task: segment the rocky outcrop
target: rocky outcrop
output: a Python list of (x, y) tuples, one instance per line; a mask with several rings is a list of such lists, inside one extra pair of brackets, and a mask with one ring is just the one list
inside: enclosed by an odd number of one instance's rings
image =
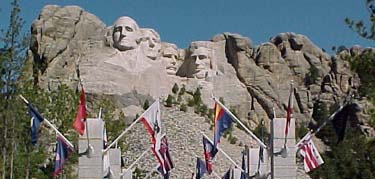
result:
[(59, 84), (63, 83), (73, 88), (77, 85), (78, 80), (77, 76), (76, 67), (78, 63), (80, 53), (94, 47), (98, 47), (102, 46), (104, 35), (105, 25), (95, 16), (76, 6), (71, 6), (61, 7), (53, 5), (48, 5), (43, 8), (38, 18), (33, 23), (31, 29), (31, 38), (30, 51), (34, 65), (31, 71), (35, 81), (40, 87), (51, 90), (55, 89)]

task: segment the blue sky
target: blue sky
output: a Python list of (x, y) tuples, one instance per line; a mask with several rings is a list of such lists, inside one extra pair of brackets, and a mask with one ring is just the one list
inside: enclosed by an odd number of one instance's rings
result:
[[(176, 44), (181, 48), (187, 47), (190, 42), (200, 40), (209, 40), (216, 34), (224, 32), (229, 32), (238, 33), (251, 39), (256, 46), (283, 32), (293, 32), (305, 35), (318, 46), (327, 50), (330, 50), (332, 46), (344, 45), (348, 47), (358, 44), (365, 47), (374, 47), (374, 42), (360, 38), (357, 34), (348, 28), (344, 23), (345, 16), (354, 19), (368, 19), (368, 13), (365, 6), (364, 0), (261, 0), (254, 1), (248, 0), (171, 0), (74, 0), (20, 0), (21, 10), (22, 8), (21, 16), (26, 20), (25, 29), (29, 30), (31, 23), (38, 15), (43, 6), (49, 4), (54, 4), (62, 6), (69, 5), (77, 5), (89, 12), (95, 15), (107, 25), (111, 25), (116, 18), (120, 16), (129, 16), (136, 20), (140, 27), (148, 27), (153, 28), (160, 33), (162, 41), (170, 42)], [(9, 14), (10, 0), (2, 0), (0, 3), (0, 28), (6, 28), (9, 20)]]

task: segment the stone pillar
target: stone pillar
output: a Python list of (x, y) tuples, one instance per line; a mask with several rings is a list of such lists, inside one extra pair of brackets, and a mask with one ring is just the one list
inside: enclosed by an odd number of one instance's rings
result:
[(121, 170), (121, 150), (119, 149), (112, 148), (108, 150), (109, 154), (110, 166), (113, 176), (112, 174), (112, 178), (120, 178)]
[[(291, 119), (290, 123), (289, 132), (287, 138), (287, 144), (286, 142), (287, 150), (287, 154), (286, 156), (280, 155), (282, 154), (274, 155), (274, 178), (277, 179), (289, 179), (296, 178), (297, 176), (296, 156), (295, 137), (295, 119)], [(285, 135), (285, 130), (286, 118), (277, 118), (273, 120), (274, 132), (274, 153), (277, 153), (281, 151), (284, 145)]]
[[(249, 175), (251, 176), (255, 175), (258, 170), (259, 154), (259, 148), (249, 148), (249, 153), (250, 157), (249, 168), (250, 168)], [(259, 172), (259, 173), (261, 176), (266, 175), (270, 173), (270, 161), (269, 159), (267, 150), (263, 150), (263, 161), (260, 161)]]
[(84, 134), (79, 137), (79, 154), (84, 154), (87, 149), (87, 136), (86, 132), (88, 131), (90, 143), (90, 145), (93, 149), (89, 158), (87, 155), (82, 155), (79, 157), (78, 176), (79, 179), (92, 179), (97, 178), (95, 179), (103, 178), (102, 173), (102, 168), (103, 162), (102, 158), (103, 140), (103, 122), (101, 119), (97, 119), (89, 118), (87, 120), (88, 130), (86, 129)]

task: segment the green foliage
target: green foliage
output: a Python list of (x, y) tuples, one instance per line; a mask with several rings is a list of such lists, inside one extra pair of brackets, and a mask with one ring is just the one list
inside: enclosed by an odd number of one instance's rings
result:
[(180, 90), (178, 95), (180, 96), (184, 95), (186, 91), (185, 86), (186, 85), (183, 85)]
[(309, 174), (313, 178), (343, 178), (347, 179), (356, 178), (375, 178), (375, 153), (374, 149), (375, 145), (374, 140), (369, 140), (358, 131), (354, 131), (356, 130), (348, 127), (345, 140), (337, 145), (330, 145), (331, 150), (326, 152), (321, 155), (326, 163), (314, 170)]
[(302, 125), (298, 125), (298, 123), (296, 123), (296, 138), (299, 139), (300, 139), (305, 136), (308, 131), (309, 131), (308, 128)]
[(172, 107), (173, 101), (174, 101), (174, 97), (172, 95), (168, 95), (165, 106), (168, 107)]
[(375, 53), (371, 51), (367, 51), (362, 54), (354, 57), (353, 58), (350, 62), (351, 66), (351, 69), (357, 73), (361, 81), (361, 85), (359, 87), (359, 95), (363, 97), (366, 96), (374, 103), (375, 101)]
[(177, 93), (179, 89), (178, 85), (175, 83), (172, 88), (172, 90), (173, 94), (177, 94)]
[(235, 143), (239, 140), (237, 138), (231, 135), (230, 135), (228, 139), (231, 145), (232, 144), (237, 144)]
[(353, 30), (360, 36), (367, 39), (371, 40), (375, 40), (375, 0), (366, 0), (366, 9), (368, 13), (369, 11), (369, 17), (368, 22), (371, 24), (366, 25), (366, 23), (364, 21), (360, 20), (353, 20), (349, 18), (345, 18), (345, 22), (348, 26), (349, 28)]
[[(269, 143), (269, 138), (270, 134), (266, 132), (266, 128), (263, 123), (264, 123), (263, 121), (265, 120), (261, 119), (261, 121), (257, 126), (252, 132), (257, 136), (263, 141), (265, 142), (263, 143), (267, 143), (265, 144)], [(263, 135), (263, 140), (262, 138)]]
[(146, 99), (143, 105), (143, 109), (146, 110), (148, 109), (150, 105), (149, 106), (149, 101)]
[(305, 81), (306, 85), (316, 84), (319, 77), (319, 71), (317, 67), (313, 65), (311, 65), (309, 69), (309, 73), (307, 74), (306, 75)]
[(187, 108), (186, 104), (181, 104), (180, 109), (180, 111), (187, 112)]
[(193, 107), (195, 105), (194, 100), (193, 98), (189, 98), (188, 101), (188, 105), (189, 107)]
[(197, 88), (193, 95), (194, 103), (196, 105), (200, 105), (202, 102), (201, 97), (201, 93), (199, 88)]
[(200, 105), (200, 110), (199, 111), (202, 116), (203, 116), (207, 115), (207, 111), (208, 111), (207, 105), (203, 104)]

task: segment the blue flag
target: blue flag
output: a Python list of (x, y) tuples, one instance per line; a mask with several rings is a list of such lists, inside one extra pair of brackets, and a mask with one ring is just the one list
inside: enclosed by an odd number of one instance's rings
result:
[(56, 149), (55, 162), (55, 167), (53, 175), (56, 176), (62, 171), (63, 167), (63, 166), (69, 155), (72, 151), (69, 147), (68, 145), (63, 138), (59, 137), (57, 139)]
[(38, 138), (38, 133), (39, 127), (41, 123), (44, 119), (40, 113), (29, 103), (28, 106), (29, 114), (31, 118), (31, 142), (34, 146), (37, 142)]
[(199, 179), (207, 172), (204, 161), (203, 161), (198, 157), (197, 156), (196, 171), (196, 175), (195, 179)]
[(214, 151), (218, 150), (217, 149), (217, 144), (219, 143), (220, 139), (220, 138), (227, 129), (231, 127), (233, 121), (231, 117), (227, 112), (221, 105), (217, 103), (216, 102), (214, 112), (215, 110), (214, 117)]

